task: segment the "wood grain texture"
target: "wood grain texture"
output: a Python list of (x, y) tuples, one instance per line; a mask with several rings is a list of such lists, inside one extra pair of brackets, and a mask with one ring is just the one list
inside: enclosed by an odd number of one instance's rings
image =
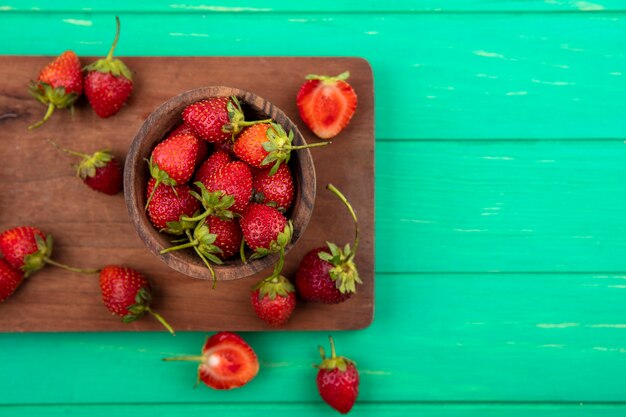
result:
[[(107, 264), (120, 264), (141, 270), (151, 279), (157, 291), (155, 309), (164, 315), (176, 330), (259, 330), (267, 328), (252, 312), (248, 294), (252, 285), (270, 273), (270, 267), (245, 280), (221, 283), (212, 291), (210, 282), (195, 281), (169, 268), (147, 250), (130, 223), (121, 194), (112, 198), (93, 192), (72, 176), (74, 171), (67, 166), (70, 162), (44, 141), (51, 137), (63, 146), (84, 151), (109, 148), (120, 157), (125, 155), (133, 138), (148, 115), (160, 104), (181, 92), (207, 84), (240, 86), (272, 101), (294, 120), (299, 120), (294, 98), (306, 73), (320, 71), (333, 73), (348, 68), (355, 74), (352, 81), (360, 99), (358, 114), (342, 135), (346, 140), (339, 139), (314, 157), (318, 166), (317, 185), (321, 190), (331, 181), (352, 200), (361, 220), (364, 233), (357, 261), (365, 282), (356, 296), (339, 306), (303, 305), (284, 329), (350, 329), (367, 327), (373, 316), (373, 220), (373, 106), (372, 75), (368, 63), (360, 59), (272, 58), (132, 58), (124, 61), (136, 72), (136, 88), (127, 106), (111, 119), (99, 119), (83, 100), (72, 119), (70, 112), (60, 112), (41, 129), (27, 133), (26, 126), (43, 111), (43, 107), (28, 96), (25, 86), (35, 71), (51, 59), (44, 57), (3, 58), (0, 66), (12, 83), (3, 92), (0, 103), (0, 113), (13, 116), (2, 119), (5, 144), (0, 151), (1, 159), (12, 162), (0, 166), (0, 230), (22, 224), (33, 224), (56, 237), (55, 260), (79, 266), (101, 267)], [(0, 306), (4, 319), (0, 324), (0, 331), (52, 331), (159, 330), (159, 324), (148, 318), (126, 325), (111, 317), (101, 304), (97, 279), (50, 268), (37, 274), (8, 302)], [(307, 230), (290, 252), (284, 270), (286, 276), (293, 276), (299, 261), (309, 249), (323, 245), (327, 239), (350, 242), (354, 232), (347, 212), (330, 192), (324, 191), (316, 203), (317, 207)], [(356, 150), (363, 155), (348, 166), (336, 163), (335, 158), (346, 158)], [(307, 129), (302, 134), (314, 138)], [(72, 300), (72, 308), (68, 310), (68, 300)], [(158, 74), (150, 69), (160, 67)]]

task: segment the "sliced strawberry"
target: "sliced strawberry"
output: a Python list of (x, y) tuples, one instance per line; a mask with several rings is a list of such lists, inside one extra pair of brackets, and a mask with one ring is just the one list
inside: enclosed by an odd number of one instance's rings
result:
[(297, 105), (302, 119), (317, 136), (323, 139), (329, 139), (334, 137), (348, 125), (356, 109), (357, 103), (357, 97), (352, 87), (345, 80), (351, 75), (347, 71), (335, 77), (322, 76), (310, 74), (306, 76), (307, 81), (302, 86), (297, 96)]

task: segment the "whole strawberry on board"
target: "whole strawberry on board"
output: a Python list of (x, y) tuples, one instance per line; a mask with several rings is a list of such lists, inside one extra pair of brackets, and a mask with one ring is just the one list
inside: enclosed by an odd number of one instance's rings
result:
[(294, 137), (293, 131), (286, 133), (282, 126), (274, 122), (257, 124), (247, 128), (242, 131), (237, 138), (233, 146), (233, 152), (239, 159), (256, 168), (261, 168), (270, 167), (269, 176), (274, 175), (281, 164), (286, 164), (290, 161), (291, 151), (302, 149), (328, 145), (331, 142), (323, 142), (312, 144), (298, 146), (292, 145)]
[(330, 139), (335, 137), (347, 126), (354, 114), (357, 106), (357, 96), (352, 87), (346, 81), (351, 74), (347, 71), (335, 77), (323, 76), (312, 74), (306, 76), (307, 81), (301, 86), (296, 99), (300, 115), (302, 119), (315, 135), (322, 139)]
[(260, 318), (273, 327), (279, 327), (283, 325), (288, 321), (296, 307), (296, 298), (295, 289), (292, 283), (285, 277), (281, 274), (284, 264), (284, 259), (285, 255), (284, 250), (287, 242), (283, 242), (284, 244), (280, 246), (279, 255), (279, 259), (275, 265), (272, 275), (264, 279), (252, 288), (251, 295), (251, 301), (255, 314)]
[(359, 242), (359, 228), (356, 215), (352, 207), (343, 194), (331, 184), (325, 187), (332, 192), (344, 203), (353, 219), (355, 226), (355, 237), (352, 249), (348, 243), (343, 249), (332, 243), (327, 241), (327, 247), (322, 247), (311, 250), (303, 258), (296, 273), (296, 285), (299, 295), (305, 300), (319, 302), (327, 304), (336, 304), (344, 301), (351, 297), (356, 291), (356, 284), (362, 284), (354, 260)]
[(136, 270), (129, 268), (116, 265), (110, 265), (103, 268), (100, 272), (100, 285), (103, 302), (108, 310), (113, 314), (122, 317), (122, 322), (127, 323), (132, 322), (143, 316), (147, 311), (154, 317), (173, 335), (174, 331), (161, 315), (153, 311), (150, 305), (152, 301), (152, 291), (150, 283), (143, 274)]
[(348, 413), (354, 405), (358, 396), (359, 384), (359, 374), (354, 362), (347, 358), (340, 356), (336, 356), (335, 346), (332, 337), (329, 337), (331, 348), (331, 358), (326, 358), (324, 350), (320, 345), (319, 349), (322, 360), (321, 364), (317, 366), (318, 372), (316, 380), (319, 393), (323, 400), (333, 408), (343, 414)]
[(208, 338), (205, 343), (200, 356), (188, 356), (163, 358), (164, 361), (190, 361), (199, 363), (197, 377), (199, 381), (216, 390), (227, 390), (240, 387), (248, 383), (257, 375), (259, 368), (258, 358), (251, 346), (244, 341), (239, 335), (229, 332), (219, 332)]
[(41, 269), (47, 264), (59, 267), (73, 272), (84, 273), (98, 273), (99, 269), (81, 269), (68, 266), (55, 261), (50, 258), (52, 253), (53, 243), (52, 235), (45, 235), (42, 231), (35, 227), (29, 226), (20, 226), (5, 231), (0, 234), (0, 251), (8, 263), (14, 268), (24, 272), (26, 277)]
[(14, 268), (4, 259), (0, 258), (0, 303), (4, 302), (8, 298), (17, 290), (22, 283), (24, 279), (24, 273)]
[(70, 155), (81, 158), (81, 160), (76, 166), (77, 176), (81, 178), (86, 185), (95, 190), (110, 195), (114, 195), (122, 191), (123, 185), (123, 178), (121, 166), (116, 158), (107, 150), (100, 150), (91, 155), (64, 148), (50, 140), (49, 142), (58, 149)]
[(120, 21), (116, 15), (116, 34), (111, 48), (107, 56), (84, 67), (87, 72), (85, 79), (85, 94), (90, 104), (98, 116), (102, 118), (107, 118), (117, 113), (126, 102), (132, 91), (133, 87), (132, 72), (120, 59), (113, 59), (113, 54), (119, 38), (120, 28)]
[(213, 97), (191, 104), (184, 109), (182, 116), (185, 123), (199, 137), (209, 142), (218, 144), (226, 141), (230, 138), (234, 138), (244, 127), (250, 126), (271, 121), (271, 119), (256, 121), (245, 121), (245, 117), (238, 99), (234, 96), (230, 97)]
[(32, 82), (29, 87), (29, 91), (31, 95), (44, 105), (47, 106), (47, 110), (42, 120), (29, 126), (28, 129), (31, 130), (39, 127), (49, 120), (56, 108), (60, 109), (71, 108), (76, 100), (83, 93), (83, 79), (81, 65), (78, 56), (72, 51), (66, 51), (42, 69), (36, 81)]

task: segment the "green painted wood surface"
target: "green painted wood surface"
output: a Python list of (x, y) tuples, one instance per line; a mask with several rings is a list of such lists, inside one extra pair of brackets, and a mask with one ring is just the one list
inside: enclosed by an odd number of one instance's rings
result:
[[(626, 4), (620, 1), (395, 1), (376, 4), (329, 1), (284, 4), (273, 0), (207, 3), (199, 0), (180, 2), (48, 2), (12, 0), (0, 3), (0, 33), (2, 54), (56, 54), (69, 47), (84, 55), (102, 54), (109, 46), (113, 14), (120, 13), (123, 26), (120, 55), (353, 55), (366, 57), (372, 64), (376, 86), (377, 151), (376, 156), (377, 285), (375, 322), (365, 331), (335, 333), (339, 349), (356, 360), (362, 370), (362, 391), (354, 415), (513, 416), (620, 416), (625, 414), (626, 292), (626, 196), (624, 98), (626, 91)], [(0, 415), (208, 415), (332, 415), (317, 398), (313, 378), (317, 344), (325, 342), (326, 333), (245, 334), (258, 351), (263, 366), (260, 376), (244, 389), (225, 393), (194, 386), (193, 365), (160, 363), (161, 356), (196, 352), (205, 335), (184, 332), (173, 338), (161, 333), (131, 334), (0, 334)]]

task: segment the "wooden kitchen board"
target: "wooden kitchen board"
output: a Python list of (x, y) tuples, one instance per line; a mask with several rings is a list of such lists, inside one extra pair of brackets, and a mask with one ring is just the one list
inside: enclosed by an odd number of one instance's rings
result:
[[(356, 58), (253, 58), (195, 57), (123, 58), (135, 74), (135, 89), (126, 107), (111, 119), (99, 119), (83, 97), (79, 100), (73, 118), (69, 111), (58, 111), (46, 125), (35, 131), (27, 131), (26, 127), (43, 116), (45, 108), (29, 96), (26, 85), (52, 57), (0, 56), (0, 74), (5, 81), (0, 91), (0, 126), (2, 130), (0, 177), (0, 230), (20, 225), (33, 224), (55, 237), (54, 260), (80, 267), (101, 267), (107, 264), (119, 264), (139, 269), (151, 279), (155, 290), (154, 309), (162, 314), (176, 330), (270, 330), (252, 311), (249, 299), (250, 287), (271, 272), (271, 268), (255, 276), (231, 282), (219, 282), (214, 291), (210, 282), (187, 277), (169, 268), (145, 247), (130, 222), (122, 194), (110, 197), (91, 190), (75, 177), (71, 159), (57, 152), (46, 140), (53, 139), (63, 146), (86, 152), (107, 148), (122, 158), (143, 121), (157, 106), (174, 95), (193, 88), (214, 85), (232, 86), (251, 91), (277, 105), (297, 124), (308, 142), (315, 142), (315, 137), (299, 118), (294, 97), (307, 73), (336, 74), (350, 69), (350, 81), (359, 97), (357, 111), (351, 123), (330, 146), (312, 150), (316, 167), (318, 192), (313, 216), (306, 232), (287, 257), (284, 274), (293, 277), (299, 261), (309, 249), (323, 245), (329, 239), (341, 244), (353, 241), (353, 225), (346, 208), (324, 187), (331, 181), (350, 199), (359, 217), (362, 235), (356, 260), (364, 283), (350, 300), (339, 305), (299, 304), (285, 330), (332, 330), (365, 328), (372, 322), (374, 305), (374, 112), (372, 71), (367, 61)], [(146, 331), (163, 330), (151, 316), (126, 325), (111, 316), (101, 302), (97, 276), (74, 274), (50, 266), (34, 275), (6, 302), (0, 305), (0, 332), (62, 331)], [(82, 64), (92, 62), (93, 58), (84, 58)]]

